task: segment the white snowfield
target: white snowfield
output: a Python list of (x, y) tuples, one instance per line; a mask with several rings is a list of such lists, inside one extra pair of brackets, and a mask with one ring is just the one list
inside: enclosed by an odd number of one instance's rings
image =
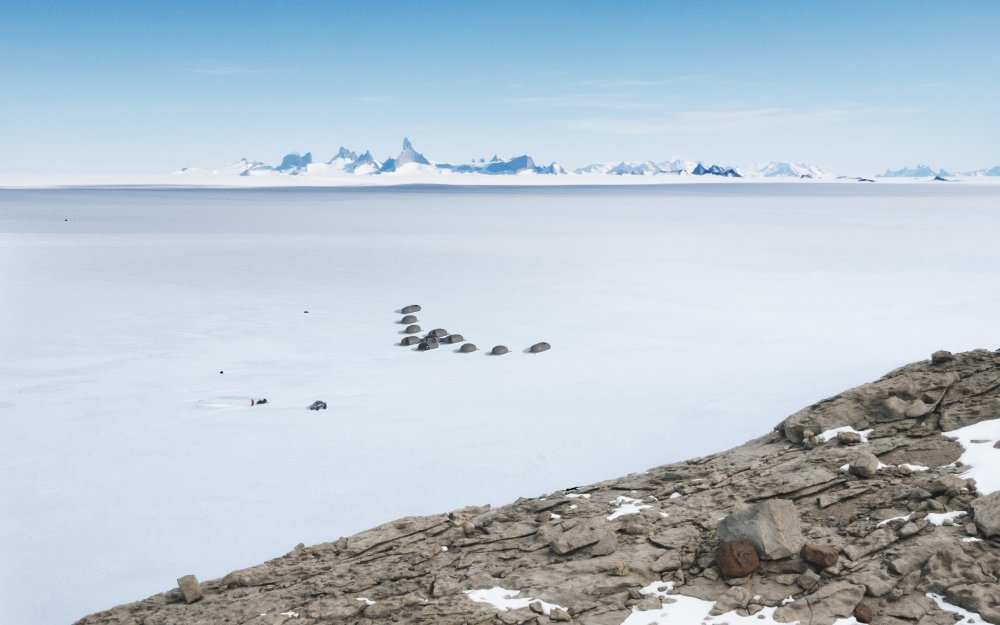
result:
[[(69, 623), (82, 615), (169, 589), (186, 573), (207, 580), (287, 552), (296, 544), (329, 541), (396, 518), (549, 493), (732, 447), (768, 431), (782, 416), (940, 349), (995, 348), (1000, 302), (989, 287), (1000, 264), (1000, 187), (988, 185), (718, 184), (604, 188), (480, 188), (204, 190), (166, 189), (0, 191), (0, 606), (5, 614), (29, 614), (38, 625)], [(400, 306), (420, 303), (419, 325), (461, 333), (481, 351), (460, 355), (452, 344), (424, 354), (401, 346)], [(523, 351), (540, 340), (553, 346), (539, 355)], [(497, 343), (512, 349), (502, 357), (485, 355)], [(328, 410), (306, 410), (316, 399), (327, 402)]]

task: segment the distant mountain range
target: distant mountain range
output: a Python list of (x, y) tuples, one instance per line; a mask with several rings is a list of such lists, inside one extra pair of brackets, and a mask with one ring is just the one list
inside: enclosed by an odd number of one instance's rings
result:
[(914, 167), (906, 167), (896, 170), (886, 170), (882, 177), (936, 177), (959, 176), (968, 177), (991, 176), (1000, 176), (1000, 166), (996, 166), (990, 169), (985, 169), (963, 172), (952, 172), (942, 169), (935, 170), (927, 165), (918, 165)]
[(713, 176), (727, 178), (764, 177), (819, 178), (830, 176), (823, 169), (803, 163), (775, 162), (747, 168), (684, 160), (651, 161), (592, 164), (569, 171), (554, 162), (544, 165), (539, 164), (528, 154), (505, 159), (495, 155), (489, 159), (476, 159), (467, 163), (444, 163), (432, 161), (415, 149), (410, 139), (404, 139), (400, 155), (380, 161), (374, 158), (370, 151), (359, 153), (343, 147), (328, 161), (315, 161), (311, 152), (286, 154), (277, 166), (244, 158), (224, 167), (208, 169), (186, 168), (177, 173), (252, 176), (281, 175), (304, 176), (374, 176), (388, 174), (450, 173), (459, 174), (478, 174), (494, 176), (525, 175), (573, 175), (648, 176), (662, 175), (685, 176)]
[[(416, 150), (409, 139), (404, 139), (401, 152), (397, 156), (378, 161), (369, 151), (359, 153), (343, 147), (328, 161), (315, 161), (311, 152), (286, 154), (277, 166), (245, 158), (223, 167), (210, 169), (184, 168), (178, 173), (182, 175), (217, 176), (306, 176), (322, 178), (342, 178), (415, 175), (472, 174), (491, 176), (579, 176), (583, 177), (606, 176), (634, 177), (701, 176), (724, 178), (833, 179), (833, 175), (818, 167), (809, 164), (783, 161), (740, 167), (686, 160), (644, 161), (623, 161), (616, 164), (596, 163), (568, 171), (554, 162), (542, 166), (527, 154), (504, 159), (496, 155), (489, 159), (482, 158), (466, 163), (452, 163), (434, 162)], [(882, 177), (913, 177), (942, 178), (953, 175), (972, 176), (1000, 176), (1000, 166), (961, 174), (952, 174), (944, 170), (935, 170), (925, 165), (886, 171)]]

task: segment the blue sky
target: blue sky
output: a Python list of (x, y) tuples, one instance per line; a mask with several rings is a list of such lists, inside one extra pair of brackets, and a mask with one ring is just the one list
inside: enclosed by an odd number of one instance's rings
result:
[(0, 173), (103, 173), (166, 172), (185, 166), (216, 166), (244, 157), (275, 163), (286, 152), (311, 150), (316, 158), (327, 159), (342, 145), (383, 158), (397, 153), (404, 135), (434, 161), (462, 161), (482, 156), (530, 153), (537, 160), (575, 166), (598, 161), (688, 158), (738, 165), (771, 160), (804, 160), (841, 173), (868, 173), (919, 162), (947, 168), (976, 169), (1000, 163), (1000, 3), (884, 2), (660, 2), (640, 3), (570, 2), (236, 2), (232, 3), (24, 2), (0, 2)]

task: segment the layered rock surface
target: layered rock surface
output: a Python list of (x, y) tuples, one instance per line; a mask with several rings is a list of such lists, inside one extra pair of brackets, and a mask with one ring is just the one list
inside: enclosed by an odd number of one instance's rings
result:
[[(770, 434), (723, 453), (651, 469), (645, 473), (525, 499), (496, 509), (474, 506), (435, 516), (406, 518), (333, 542), (295, 549), (282, 557), (200, 584), (201, 599), (188, 604), (179, 588), (81, 619), (79, 625), (269, 624), (370, 623), (572, 623), (618, 625), (637, 612), (647, 610), (653, 615), (676, 594), (716, 602), (712, 613), (771, 614), (777, 621), (827, 625), (844, 616), (887, 625), (950, 625), (958, 619), (928, 593), (1000, 624), (1000, 499), (977, 492), (974, 481), (962, 478), (961, 447), (941, 432), (1000, 417), (1000, 353), (979, 350), (904, 366), (879, 380), (822, 401), (787, 418)], [(735, 534), (764, 550), (758, 569), (745, 577), (726, 579), (715, 561), (723, 536), (738, 525), (745, 530)], [(872, 471), (848, 470), (863, 451), (879, 461)], [(843, 427), (866, 432), (866, 436), (823, 434)], [(473, 599), (505, 595), (506, 604)], [(664, 592), (649, 593), (655, 581)]]

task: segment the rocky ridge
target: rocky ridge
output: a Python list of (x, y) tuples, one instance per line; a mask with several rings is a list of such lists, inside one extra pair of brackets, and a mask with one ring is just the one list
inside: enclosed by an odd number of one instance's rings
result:
[(373, 623), (576, 623), (594, 625), (664, 622), (656, 616), (685, 596), (715, 602), (711, 612), (814, 625), (829, 625), (841, 617), (888, 625), (952, 625), (958, 606), (1000, 625), (1000, 493), (980, 493), (959, 461), (964, 448), (941, 433), (1000, 416), (1000, 352), (978, 350), (961, 354), (935, 353), (933, 359), (904, 366), (877, 380), (812, 405), (782, 421), (772, 433), (725, 452), (652, 469), (644, 473), (524, 499), (502, 507), (472, 506), (436, 516), (404, 518), (335, 542), (297, 547), (282, 557), (204, 583), (185, 576), (179, 588), (81, 619), (77, 625), (272, 624)]

